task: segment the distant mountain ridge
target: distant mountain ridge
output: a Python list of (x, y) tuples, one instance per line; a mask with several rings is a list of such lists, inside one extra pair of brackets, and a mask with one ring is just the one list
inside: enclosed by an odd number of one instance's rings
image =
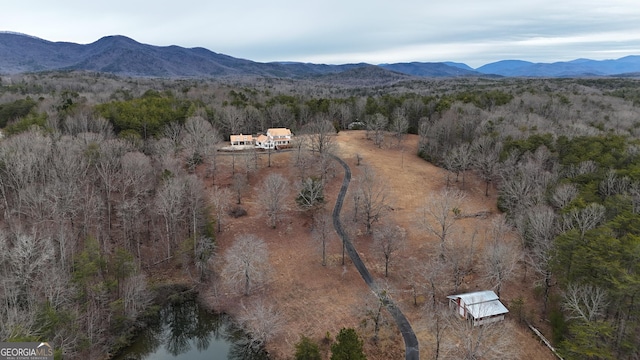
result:
[[(156, 46), (140, 43), (128, 37), (117, 35), (104, 37), (92, 43), (84, 45), (67, 42), (52, 42), (28, 35), (10, 32), (0, 32), (0, 74), (8, 74), (32, 72), (81, 70), (108, 73), (125, 76), (152, 77), (203, 77), (258, 76), (292, 78), (326, 78), (326, 80), (361, 81), (365, 78), (381, 81), (396, 81), (413, 77), (462, 77), (467, 76), (550, 77), (611, 76), (636, 76), (640, 71), (640, 56), (629, 56), (615, 60), (603, 60), (577, 59), (569, 62), (535, 63), (518, 60), (505, 60), (487, 64), (475, 69), (463, 63), (451, 62), (415, 62), (373, 65), (364, 63), (354, 64), (332, 65), (292, 62), (280, 62), (262, 63), (221, 54), (200, 47), (188, 48), (177, 46)], [(374, 71), (371, 66), (380, 69)], [(353, 71), (362, 68), (367, 70)]]
[(590, 76), (608, 76), (628, 74), (640, 71), (640, 56), (633, 55), (613, 60), (603, 60), (579, 59), (566, 62), (542, 63), (535, 63), (518, 60), (504, 60), (484, 65), (475, 70), (484, 74), (493, 74), (511, 77), (567, 77)]

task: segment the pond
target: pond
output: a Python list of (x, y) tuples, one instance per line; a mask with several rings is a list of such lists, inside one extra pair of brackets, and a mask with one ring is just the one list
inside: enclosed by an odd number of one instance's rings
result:
[(131, 345), (122, 351), (114, 360), (166, 360), (170, 359), (209, 360), (238, 360), (242, 359), (253, 360), (268, 360), (266, 353), (261, 349), (255, 349), (246, 333), (236, 326), (229, 316), (208, 311), (195, 300), (186, 300), (181, 302), (171, 303), (160, 310), (156, 317), (149, 322), (149, 326), (142, 330), (134, 340)]

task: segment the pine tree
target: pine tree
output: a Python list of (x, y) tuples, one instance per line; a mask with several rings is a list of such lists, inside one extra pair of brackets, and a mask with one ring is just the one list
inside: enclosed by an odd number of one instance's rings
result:
[(299, 342), (295, 346), (296, 350), (295, 355), (295, 360), (321, 360), (321, 357), (318, 345), (309, 338), (305, 336), (302, 336)]
[(331, 356), (331, 360), (366, 360), (366, 357), (363, 351), (363, 342), (353, 328), (342, 328), (336, 338), (336, 342), (331, 347), (332, 354)]

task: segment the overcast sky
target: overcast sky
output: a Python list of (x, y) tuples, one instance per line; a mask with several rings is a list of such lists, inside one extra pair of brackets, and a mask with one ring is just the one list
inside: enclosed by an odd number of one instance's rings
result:
[(474, 68), (497, 60), (516, 59), (538, 62), (550, 62), (572, 60), (577, 58), (612, 59), (630, 55), (640, 55), (640, 3), (636, 0), (405, 0), (325, 0), (312, 2), (301, 0), (231, 0), (223, 1), (190, 0), (170, 1), (112, 0), (108, 1), (74, 0), (43, 0), (17, 1), (11, 0), (0, 7), (0, 30), (24, 33), (52, 41), (65, 41), (86, 44), (108, 35), (124, 35), (142, 43), (163, 46), (203, 47), (215, 52), (261, 62), (278, 61), (296, 61), (333, 64), (364, 62), (373, 64), (416, 61), (423, 62), (455, 61), (465, 63)]

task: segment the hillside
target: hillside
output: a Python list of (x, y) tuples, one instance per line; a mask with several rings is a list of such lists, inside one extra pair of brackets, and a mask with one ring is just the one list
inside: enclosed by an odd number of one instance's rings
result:
[[(177, 46), (155, 46), (141, 43), (124, 36), (106, 36), (92, 43), (84, 45), (65, 42), (53, 42), (22, 34), (0, 32), (0, 74), (11, 74), (32, 72), (77, 70), (115, 74), (123, 76), (168, 78), (189, 77), (211, 78), (249, 76), (291, 78), (308, 78), (341, 73), (358, 68), (375, 67), (403, 74), (407, 76), (437, 78), (492, 76), (525, 77), (572, 77), (611, 76), (640, 72), (640, 56), (628, 56), (620, 59), (599, 61), (582, 59), (566, 62), (538, 63), (516, 60), (505, 60), (484, 65), (475, 70), (465, 64), (454, 62), (415, 62), (372, 65), (364, 63), (335, 65), (289, 62), (262, 63), (218, 53), (200, 47), (188, 48)], [(359, 79), (376, 80), (376, 73), (358, 73)]]
[(85, 45), (49, 41), (24, 35), (9, 33), (0, 33), (0, 73), (8, 74), (63, 70), (78, 70), (108, 73), (124, 76), (173, 78), (180, 77), (193, 77), (212, 78), (236, 76), (256, 76), (289, 78), (312, 77), (343, 72), (356, 68), (371, 66), (367, 64), (328, 65), (304, 63), (260, 63), (213, 52), (203, 48), (186, 48), (175, 46), (162, 47), (143, 44), (124, 36), (106, 36), (95, 42)]

